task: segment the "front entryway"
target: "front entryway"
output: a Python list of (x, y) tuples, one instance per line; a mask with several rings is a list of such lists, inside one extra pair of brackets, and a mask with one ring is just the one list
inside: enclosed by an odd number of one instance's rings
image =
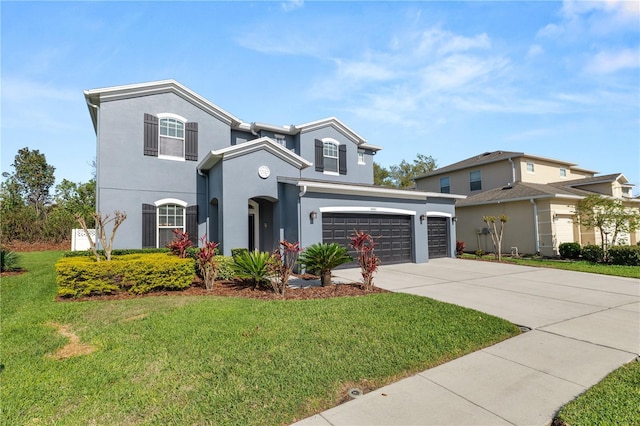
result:
[[(348, 248), (351, 255), (355, 258), (355, 251), (349, 248), (350, 238), (354, 230), (367, 232), (375, 238), (376, 244), (375, 251), (382, 264), (406, 263), (413, 261), (411, 216), (378, 214), (352, 213), (322, 213), (322, 220), (323, 242), (327, 243), (336, 242)], [(355, 261), (345, 266), (356, 266)]]
[(259, 246), (259, 204), (252, 200), (248, 200), (248, 238), (247, 247), (249, 251), (255, 251)]

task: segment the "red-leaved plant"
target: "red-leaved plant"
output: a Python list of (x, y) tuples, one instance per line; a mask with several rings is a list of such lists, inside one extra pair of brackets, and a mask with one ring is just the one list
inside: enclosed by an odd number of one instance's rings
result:
[(218, 273), (219, 265), (215, 258), (216, 254), (216, 250), (219, 244), (207, 240), (206, 235), (201, 238), (203, 244), (200, 248), (196, 256), (196, 261), (201, 275), (204, 281), (207, 290), (212, 290)]
[(354, 234), (350, 237), (351, 241), (350, 246), (355, 249), (358, 255), (358, 262), (360, 266), (365, 290), (369, 291), (373, 285), (373, 275), (377, 270), (381, 260), (374, 254), (375, 242), (371, 235), (362, 231), (359, 232), (354, 230)]
[(181, 258), (185, 258), (186, 256), (187, 249), (192, 246), (192, 243), (189, 236), (187, 232), (184, 232), (178, 229), (175, 229), (172, 231), (175, 235), (174, 239), (166, 245), (174, 254)]
[(273, 277), (270, 279), (271, 285), (274, 291), (281, 296), (283, 296), (288, 285), (288, 281), (298, 260), (299, 253), (302, 251), (298, 242), (292, 243), (284, 240), (279, 243), (279, 247), (275, 249), (272, 255), (272, 267)]

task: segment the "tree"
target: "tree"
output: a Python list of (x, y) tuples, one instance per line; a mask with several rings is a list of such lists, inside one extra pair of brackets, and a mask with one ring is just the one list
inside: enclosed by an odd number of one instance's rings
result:
[[(484, 216), (483, 220), (489, 228), (490, 234), (495, 247), (496, 247), (496, 252), (495, 257), (501, 262), (501, 248), (504, 229), (505, 223), (510, 219), (506, 215), (502, 214), (497, 218), (494, 216)], [(496, 223), (498, 220), (500, 223), (500, 227), (498, 231)]]
[(429, 156), (421, 154), (417, 154), (417, 158), (411, 163), (404, 160), (398, 165), (391, 165), (388, 170), (374, 163), (374, 183), (377, 185), (399, 188), (410, 188), (415, 185), (414, 178), (427, 173), (433, 170), (437, 167), (436, 160)]
[(27, 203), (35, 208), (36, 217), (39, 219), (44, 212), (45, 205), (51, 201), (49, 192), (51, 187), (55, 181), (54, 173), (55, 167), (47, 163), (45, 155), (36, 150), (31, 151), (27, 146), (19, 150), (12, 165), (16, 171), (8, 178), (17, 185), (18, 192)]
[(72, 182), (64, 178), (61, 183), (56, 186), (55, 201), (57, 205), (69, 214), (72, 219), (76, 214), (82, 216), (85, 220), (88, 227), (92, 228), (94, 225), (94, 219), (96, 195), (96, 181), (93, 179), (86, 183), (78, 183)]
[(299, 262), (304, 265), (306, 269), (320, 274), (321, 280), (321, 286), (326, 286), (331, 284), (331, 270), (345, 263), (353, 260), (349, 254), (346, 248), (336, 243), (316, 243), (307, 247), (299, 256)]
[(577, 202), (575, 213), (580, 225), (584, 226), (588, 229), (598, 229), (601, 239), (601, 244), (606, 256), (606, 249), (605, 244), (607, 240), (604, 235), (611, 234), (610, 244), (614, 245), (617, 241), (618, 236), (622, 233), (632, 233), (640, 227), (640, 213), (637, 209), (633, 209), (625, 206), (621, 200), (596, 194), (590, 195)]
[[(106, 260), (110, 262), (113, 244), (117, 230), (121, 224), (125, 221), (127, 217), (125, 212), (115, 211), (112, 219), (109, 214), (102, 215), (100, 211), (93, 214), (96, 228), (96, 241), (92, 239), (87, 227), (85, 219), (80, 215), (76, 213), (75, 218), (81, 226), (88, 238), (92, 252), (93, 252), (97, 262), (101, 260), (98, 252), (96, 243), (99, 241), (105, 253)], [(107, 226), (113, 222), (113, 225), (109, 236), (106, 230)]]

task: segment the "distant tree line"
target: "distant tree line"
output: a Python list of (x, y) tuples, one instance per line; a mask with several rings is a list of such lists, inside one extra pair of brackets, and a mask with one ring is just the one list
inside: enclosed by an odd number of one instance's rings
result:
[(94, 165), (94, 178), (85, 183), (76, 183), (65, 179), (55, 186), (55, 167), (47, 163), (45, 155), (37, 150), (31, 150), (26, 147), (19, 150), (12, 164), (13, 173), (3, 172), (4, 179), (0, 186), (0, 242), (5, 243), (12, 241), (33, 242), (62, 242), (70, 239), (72, 229), (78, 227), (74, 214), (83, 217), (89, 227), (93, 226), (95, 207), (95, 162)]
[(434, 170), (437, 167), (436, 160), (430, 156), (418, 154), (411, 164), (403, 159), (400, 164), (392, 165), (388, 168), (383, 167), (377, 163), (373, 163), (374, 173), (374, 184), (387, 187), (404, 189), (413, 188), (415, 184), (413, 179)]

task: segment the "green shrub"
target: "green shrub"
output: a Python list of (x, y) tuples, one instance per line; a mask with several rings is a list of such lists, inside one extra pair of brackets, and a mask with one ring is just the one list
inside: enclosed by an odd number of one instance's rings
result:
[(194, 259), (183, 259), (163, 253), (153, 254), (134, 254), (117, 256), (108, 262), (97, 262), (93, 259), (86, 257), (61, 258), (56, 264), (56, 282), (58, 286), (58, 295), (65, 297), (76, 297), (116, 293), (125, 290), (133, 294), (142, 294), (161, 289), (175, 290), (187, 288), (191, 285), (194, 275)]
[(640, 266), (640, 246), (613, 246), (609, 247), (608, 255), (611, 263), (616, 265), (635, 266)]
[(252, 251), (253, 252), (243, 251), (238, 253), (234, 259), (233, 268), (234, 271), (237, 276), (244, 279), (249, 279), (253, 281), (254, 287), (262, 283), (267, 283), (271, 274), (272, 276), (272, 255), (268, 252), (262, 252)]
[(604, 252), (601, 246), (597, 245), (585, 245), (582, 249), (582, 259), (595, 263), (600, 263), (604, 261)]
[(4, 248), (0, 248), (0, 272), (14, 271), (19, 269), (19, 255), (12, 251)]
[[(142, 249), (112, 249), (112, 256), (119, 256), (131, 254), (141, 254), (164, 253), (168, 253), (171, 251), (167, 248), (146, 248)], [(94, 255), (91, 250), (85, 250), (83, 251), (68, 251), (63, 254), (63, 257), (93, 257)], [(104, 250), (98, 250), (98, 254), (105, 258), (105, 254)]]
[(321, 286), (331, 285), (331, 270), (343, 264), (353, 260), (349, 254), (346, 248), (336, 243), (326, 244), (328, 243), (316, 243), (306, 248), (299, 256), (299, 262), (304, 265), (306, 269), (314, 273), (319, 273), (321, 280)]
[(232, 249), (231, 250), (231, 254), (234, 259), (240, 254), (243, 253), (248, 253), (248, 249), (246, 248), (234, 248)]
[(220, 280), (230, 280), (235, 277), (234, 267), (233, 269), (234, 260), (232, 257), (226, 256), (218, 255), (214, 257), (219, 266), (217, 278)]
[(562, 258), (569, 259), (579, 259), (582, 251), (580, 244), (576, 242), (568, 242), (559, 244), (559, 253)]

